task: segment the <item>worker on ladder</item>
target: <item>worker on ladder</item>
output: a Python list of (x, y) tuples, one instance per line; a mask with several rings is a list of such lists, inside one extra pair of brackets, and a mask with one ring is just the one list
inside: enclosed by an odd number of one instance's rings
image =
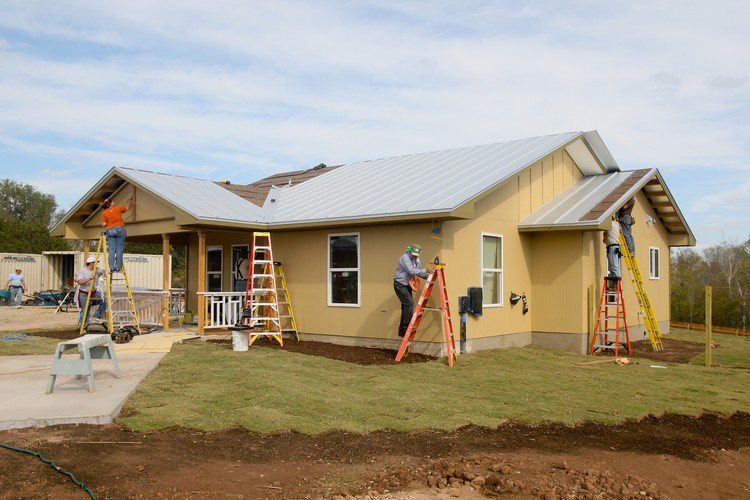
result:
[(398, 332), (398, 336), (403, 338), (405, 335), (414, 310), (414, 306), (413, 291), (418, 290), (419, 286), (418, 278), (427, 279), (433, 270), (429, 265), (427, 269), (423, 268), (420, 260), (421, 246), (417, 244), (413, 244), (406, 247), (404, 254), (402, 254), (397, 265), (394, 277), (394, 290), (401, 304), (401, 314)]
[[(80, 309), (78, 325), (80, 327), (85, 314), (87, 323), (91, 317), (95, 319), (104, 319), (108, 307), (107, 302), (97, 288), (99, 278), (105, 274), (105, 270), (101, 268), (95, 268), (97, 259), (93, 256), (89, 256), (84, 267), (75, 274), (74, 282), (78, 285), (77, 298), (77, 303)], [(89, 307), (99, 304), (97, 310), (91, 315), (86, 311), (87, 301)], [(91, 297), (89, 301), (89, 290), (91, 290)]]
[(123, 268), (123, 253), (127, 234), (122, 214), (132, 208), (132, 197), (125, 206), (116, 206), (113, 199), (107, 199), (103, 204), (103, 210), (101, 218), (101, 224), (105, 229), (104, 233), (107, 238), (108, 254), (108, 262), (110, 272), (120, 272)]
[(603, 241), (606, 246), (606, 252), (609, 271), (608, 277), (614, 281), (621, 279), (621, 272), (620, 259), (621, 255), (620, 248), (620, 223), (612, 216), (611, 228), (604, 233)]

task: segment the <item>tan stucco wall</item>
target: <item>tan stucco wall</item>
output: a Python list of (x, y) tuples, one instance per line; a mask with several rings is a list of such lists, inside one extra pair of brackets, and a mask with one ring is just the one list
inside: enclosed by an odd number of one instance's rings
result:
[[(466, 324), (470, 350), (536, 343), (581, 351), (587, 348), (593, 302), (597, 304), (606, 267), (605, 249), (600, 231), (579, 232), (574, 231), (518, 233), (518, 222), (582, 176), (566, 152), (558, 152), (543, 159), (474, 203), (474, 219), (325, 230), (272, 232), (274, 259), (283, 262), (298, 328), (301, 333), (320, 335), (345, 343), (363, 339), (368, 344), (394, 346), (399, 315), (399, 303), (393, 291), (392, 280), (396, 264), (406, 245), (417, 242), (423, 246), (423, 261), (430, 262), (436, 255), (444, 264), (455, 337), (459, 340), (458, 296), (467, 295), (467, 288), (481, 285), (481, 233), (503, 235), (503, 269), (502, 306), (485, 307), (481, 317), (468, 316)], [(661, 226), (645, 224), (646, 198), (639, 193), (634, 213), (637, 254), (657, 318), (669, 318), (669, 250), (666, 244), (667, 234)], [(360, 304), (356, 306), (328, 306), (327, 301), (327, 256), (329, 235), (358, 233), (360, 238)], [(224, 291), (231, 288), (231, 249), (233, 244), (250, 244), (253, 233), (208, 232), (207, 245), (224, 245)], [(439, 346), (444, 341), (438, 313), (428, 311), (422, 322), (417, 340)], [(642, 322), (629, 276), (625, 270), (624, 290), (632, 339), (639, 340), (637, 325)], [(660, 248), (662, 278), (658, 280), (648, 280), (649, 245)], [(509, 301), (510, 292), (527, 294), (530, 312), (523, 316), (521, 302), (512, 307)], [(192, 235), (187, 260), (193, 270), (197, 265), (197, 236)], [(197, 276), (194, 270), (188, 276), (189, 292), (197, 290)], [(190, 293), (189, 308), (196, 310), (195, 295)], [(430, 304), (435, 306), (436, 289)]]

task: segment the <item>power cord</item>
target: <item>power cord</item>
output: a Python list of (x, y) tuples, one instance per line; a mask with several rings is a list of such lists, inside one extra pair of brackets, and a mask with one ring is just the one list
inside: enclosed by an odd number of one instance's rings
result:
[(97, 499), (96, 495), (70, 472), (58, 466), (52, 461), (43, 456), (40, 452), (19, 448), (0, 442), (0, 447), (10, 450), (29, 454), (38, 457), (42, 462), (46, 463), (60, 473), (69, 477), (73, 482), (75, 484), (88, 493), (93, 500)]

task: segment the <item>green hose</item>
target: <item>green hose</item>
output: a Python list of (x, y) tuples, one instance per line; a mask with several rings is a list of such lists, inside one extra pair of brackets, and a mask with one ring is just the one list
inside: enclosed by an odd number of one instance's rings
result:
[(93, 500), (96, 500), (96, 495), (87, 487), (83, 483), (76, 479), (74, 475), (66, 470), (58, 466), (53, 462), (45, 457), (40, 453), (35, 451), (19, 448), (0, 442), (0, 447), (15, 451), (21, 452), (36, 456), (42, 461), (46, 463), (62, 474), (67, 475), (75, 484), (88, 493)]

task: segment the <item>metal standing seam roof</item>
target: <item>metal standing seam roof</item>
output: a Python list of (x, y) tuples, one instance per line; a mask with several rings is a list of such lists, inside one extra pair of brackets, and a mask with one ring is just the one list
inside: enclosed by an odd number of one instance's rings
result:
[[(578, 141), (584, 132), (567, 133), (472, 147), (373, 160), (350, 164), (296, 186), (276, 191), (273, 195), (276, 200), (269, 223), (297, 223), (347, 219), (363, 219), (377, 217), (451, 212), (486, 192), (552, 152)], [(604, 172), (602, 165), (598, 164), (598, 172)]]
[(199, 221), (255, 225), (308, 224), (318, 222), (357, 220), (415, 215), (446, 215), (477, 198), (546, 156), (564, 147), (585, 175), (604, 173), (618, 168), (596, 131), (566, 133), (456, 149), (372, 160), (344, 165), (295, 185), (272, 187), (262, 208), (236, 194), (232, 190), (211, 181), (122, 167), (112, 168), (68, 214), (61, 224), (75, 213), (84, 217), (93, 210), (89, 206), (103, 191), (112, 190), (112, 180), (120, 179), (133, 183)]
[(255, 223), (263, 219), (263, 210), (251, 203), (210, 181), (175, 175), (163, 174), (147, 171), (119, 167), (115, 167), (114, 172), (122, 177), (157, 196), (196, 219), (245, 223)]
[[(589, 227), (596, 228), (608, 218), (641, 187), (637, 184), (622, 195), (609, 206), (610, 210), (601, 212), (598, 217), (586, 217), (596, 207), (632, 175), (631, 171), (583, 177), (519, 222), (519, 230), (564, 229), (569, 229), (573, 227)], [(647, 178), (654, 174), (652, 170)]]
[(519, 231), (535, 231), (576, 229), (593, 230), (609, 229), (610, 225), (609, 218), (631, 197), (642, 191), (656, 216), (669, 234), (677, 238), (673, 243), (677, 245), (695, 245), (695, 238), (680, 210), (656, 168), (650, 168), (584, 177), (556, 196), (522, 220), (518, 225)]

